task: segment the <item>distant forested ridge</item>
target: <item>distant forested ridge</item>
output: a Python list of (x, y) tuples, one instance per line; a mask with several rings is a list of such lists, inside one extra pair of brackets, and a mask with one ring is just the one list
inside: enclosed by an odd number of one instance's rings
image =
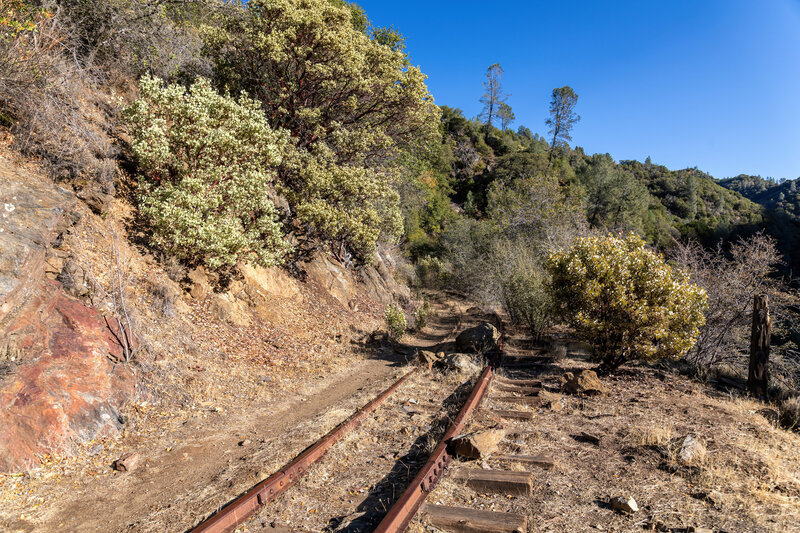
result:
[(760, 205), (764, 211), (765, 225), (766, 231), (777, 239), (786, 261), (785, 270), (790, 273), (797, 271), (797, 267), (800, 263), (800, 179), (779, 181), (750, 175), (741, 174), (735, 177), (723, 179), (718, 181), (720, 185)]
[[(561, 144), (554, 149), (554, 158), (550, 158), (552, 143), (523, 126), (514, 131), (496, 128), (476, 119), (467, 119), (460, 110), (442, 105), (441, 146), (432, 167), (438, 191), (445, 191), (456, 212), (464, 216), (480, 219), (489, 217), (491, 192), (509, 186), (517, 180), (543, 175), (554, 175), (567, 201), (579, 205), (590, 227), (602, 228), (614, 231), (636, 231), (657, 247), (667, 248), (677, 239), (693, 238), (709, 246), (764, 229), (768, 223), (768, 206), (732, 187), (695, 168), (672, 170), (647, 160), (643, 162), (632, 160), (615, 161), (610, 154), (587, 155), (582, 148)], [(440, 198), (411, 215), (410, 240), (422, 253), (430, 247), (430, 238), (456, 216)]]

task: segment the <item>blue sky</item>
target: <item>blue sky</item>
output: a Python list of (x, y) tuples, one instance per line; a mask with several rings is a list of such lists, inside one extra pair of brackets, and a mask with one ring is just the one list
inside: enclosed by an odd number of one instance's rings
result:
[(553, 87), (571, 85), (579, 95), (577, 111), (583, 118), (573, 131), (573, 143), (590, 153), (608, 152), (616, 159), (652, 159), (671, 168), (697, 167), (719, 178), (745, 173), (789, 179), (800, 177), (800, 0), (669, 0), (540, 2), (536, 1), (418, 1), (359, 0), (375, 25), (393, 25), (405, 35), (411, 59), (429, 76), (428, 84), (438, 103), (462, 109), (468, 117), (479, 114), (483, 80), (487, 66), (497, 61), (505, 70), (503, 82), (519, 124), (544, 135), (550, 93)]

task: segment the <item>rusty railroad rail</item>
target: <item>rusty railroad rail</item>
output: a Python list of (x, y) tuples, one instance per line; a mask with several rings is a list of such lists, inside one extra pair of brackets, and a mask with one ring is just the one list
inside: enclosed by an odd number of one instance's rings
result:
[(401, 533), (405, 531), (429, 493), (443, 476), (453, 458), (447, 451), (449, 440), (459, 434), (465, 426), (471, 414), (479, 405), (486, 393), (493, 375), (493, 364), (489, 364), (484, 369), (470, 395), (454, 421), (439, 443), (422, 469), (412, 481), (406, 490), (390, 509), (387, 514), (374, 531), (376, 533)]
[(350, 431), (355, 428), (374, 410), (381, 404), (401, 385), (415, 373), (417, 369), (412, 369), (379, 395), (279, 470), (234, 500), (194, 528), (190, 533), (221, 533), (231, 531), (258, 511), (261, 507), (296, 483), (309, 467), (322, 458), (327, 451)]

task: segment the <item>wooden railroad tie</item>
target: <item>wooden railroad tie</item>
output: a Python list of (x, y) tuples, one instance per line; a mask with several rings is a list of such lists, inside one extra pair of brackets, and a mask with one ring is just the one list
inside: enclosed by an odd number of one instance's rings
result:
[(537, 395), (543, 389), (540, 387), (520, 386), (514, 385), (497, 383), (493, 386), (497, 391), (504, 392), (511, 392), (530, 395)]
[(502, 418), (525, 420), (529, 420), (533, 419), (533, 413), (525, 411), (506, 410), (488, 409), (482, 409), (481, 411), (489, 416), (496, 416)]
[(519, 403), (534, 406), (541, 406), (543, 402), (543, 399), (536, 396), (531, 397), (531, 396), (518, 397), (514, 396), (504, 396), (500, 397), (495, 397), (490, 399), (500, 402)]
[(499, 378), (495, 378), (495, 383), (501, 383), (504, 385), (512, 386), (529, 387), (541, 388), (543, 385), (542, 381), (537, 379), (523, 379), (503, 378), (497, 377)]
[(510, 494), (522, 494), (526, 495), (532, 493), (533, 477), (533, 472), (527, 472), (508, 471), (498, 470), (488, 470), (473, 468), (460, 468), (454, 472), (453, 479), (463, 481), (470, 487), (478, 491), (487, 492), (500, 492)]
[(524, 533), (527, 529), (527, 517), (519, 514), (476, 510), (468, 508), (426, 504), (422, 508), (422, 513), (427, 516), (428, 521), (436, 527), (449, 531), (464, 533)]

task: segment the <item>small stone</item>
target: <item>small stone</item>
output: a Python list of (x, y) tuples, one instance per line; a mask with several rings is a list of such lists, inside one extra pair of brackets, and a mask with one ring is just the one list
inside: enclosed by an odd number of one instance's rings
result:
[(560, 411), (563, 407), (563, 403), (562, 396), (559, 394), (543, 390), (539, 392), (538, 396), (542, 401), (541, 406), (548, 409), (555, 411)]
[(421, 364), (429, 370), (432, 368), (433, 364), (437, 362), (439, 359), (436, 354), (430, 351), (424, 350), (419, 350), (417, 354), (417, 358)]
[(506, 435), (506, 431), (500, 427), (473, 432), (457, 436), (452, 439), (450, 444), (454, 453), (464, 458), (473, 459), (485, 459), (497, 450), (498, 445)]
[(687, 435), (682, 438), (681, 445), (678, 455), (678, 459), (681, 464), (686, 465), (699, 461), (705, 456), (705, 447), (701, 441), (693, 435)]
[(245, 439), (238, 442), (238, 445), (243, 447), (248, 446), (251, 444), (251, 440), (247, 439)]
[(580, 440), (591, 443), (597, 445), (599, 445), (601, 441), (601, 438), (595, 435), (585, 432), (581, 432), (580, 435)]
[(140, 456), (136, 453), (126, 453), (114, 462), (114, 468), (119, 471), (125, 472), (129, 472), (133, 471), (136, 467)]
[(101, 453), (104, 449), (104, 448), (103, 444), (98, 444), (94, 446), (87, 450), (87, 455), (90, 456), (95, 456)]
[(578, 395), (594, 396), (608, 393), (608, 388), (603, 384), (594, 371), (588, 370), (583, 370), (574, 375), (570, 373), (564, 374), (565, 381), (563, 385), (563, 390), (569, 394)]
[(443, 362), (446, 368), (463, 373), (474, 373), (480, 370), (478, 366), (470, 355), (462, 353), (454, 353), (447, 357)]
[(611, 499), (610, 504), (614, 510), (623, 513), (629, 513), (638, 512), (639, 508), (634, 498), (632, 497), (627, 498), (622, 496), (618, 496)]

